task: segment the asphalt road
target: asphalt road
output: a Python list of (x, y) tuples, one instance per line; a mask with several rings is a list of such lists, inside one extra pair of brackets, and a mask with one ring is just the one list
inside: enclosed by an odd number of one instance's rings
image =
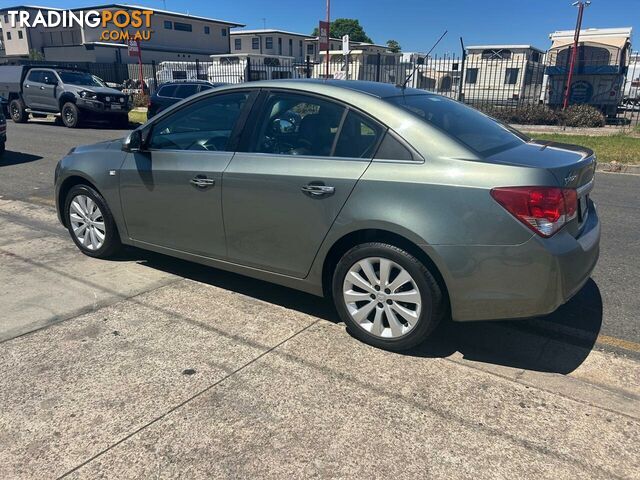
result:
[[(540, 319), (517, 322), (518, 328), (546, 331), (550, 335), (564, 336), (579, 342), (588, 342), (597, 336), (596, 347), (640, 358), (640, 326), (637, 320), (640, 309), (640, 203), (640, 176), (599, 173), (592, 197), (597, 204), (603, 227), (601, 258), (591, 281), (585, 287), (572, 301), (553, 314)], [(32, 121), (27, 124), (17, 125), (9, 122), (7, 151), (0, 164), (0, 198), (25, 200), (34, 203), (51, 203), (53, 172), (58, 159), (76, 145), (92, 143), (125, 136), (126, 130), (87, 128), (73, 130), (45, 121)]]

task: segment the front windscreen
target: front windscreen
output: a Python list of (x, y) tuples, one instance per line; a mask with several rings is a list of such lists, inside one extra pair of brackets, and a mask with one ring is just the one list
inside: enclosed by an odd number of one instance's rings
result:
[(423, 95), (408, 95), (385, 98), (389, 102), (403, 108), (432, 125), (447, 133), (479, 154), (488, 155), (513, 147), (526, 141), (527, 139), (494, 120), (463, 104), (441, 96), (425, 94)]
[(100, 87), (104, 87), (105, 85), (101, 80), (94, 76), (88, 73), (82, 72), (62, 71), (58, 71), (58, 75), (59, 75), (63, 83), (67, 84), (85, 86)]

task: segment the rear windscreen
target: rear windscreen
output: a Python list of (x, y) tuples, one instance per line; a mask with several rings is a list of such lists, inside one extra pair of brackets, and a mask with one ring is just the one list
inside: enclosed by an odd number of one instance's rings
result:
[(513, 147), (527, 140), (519, 136), (508, 128), (475, 110), (463, 104), (441, 96), (433, 95), (404, 95), (406, 96), (389, 97), (384, 100), (403, 108), (432, 125), (444, 131), (479, 154), (489, 155)]

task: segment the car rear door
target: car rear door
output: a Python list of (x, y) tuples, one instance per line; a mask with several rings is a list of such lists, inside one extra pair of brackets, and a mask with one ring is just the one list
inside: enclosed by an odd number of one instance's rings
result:
[(315, 96), (279, 90), (262, 93), (259, 109), (249, 115), (254, 123), (247, 125), (242, 147), (223, 174), (223, 207), (229, 260), (244, 265), (302, 278), (307, 275), (318, 249), (355, 185), (370, 163), (383, 130), (377, 123), (337, 102)]
[(120, 194), (128, 235), (135, 241), (207, 257), (222, 259), (226, 257), (225, 238), (221, 202), (221, 187), (222, 173), (232, 158), (241, 126), (246, 116), (246, 111), (257, 94), (246, 90), (218, 94), (199, 99), (152, 123), (145, 152), (128, 153), (120, 172)]
[(44, 97), (43, 93), (44, 87), (44, 71), (40, 69), (31, 69), (28, 73), (23, 85), (23, 99), (27, 108), (38, 110), (43, 108)]

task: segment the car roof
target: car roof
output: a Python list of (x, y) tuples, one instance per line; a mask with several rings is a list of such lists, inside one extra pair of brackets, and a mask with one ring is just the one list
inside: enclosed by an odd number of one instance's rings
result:
[(385, 98), (406, 95), (430, 95), (430, 93), (422, 90), (411, 88), (406, 88), (393, 84), (369, 81), (322, 79), (278, 79), (280, 80), (262, 81), (257, 81), (241, 84), (245, 87), (264, 88), (291, 88), (319, 92), (326, 91), (328, 86), (332, 89), (350, 90), (362, 93), (379, 98)]
[(198, 80), (194, 79), (192, 80), (186, 79), (184, 80), (174, 80), (161, 83), (158, 88), (169, 85), (173, 85), (196, 84), (202, 84), (216, 86), (221, 86), (227, 84), (220, 82), (216, 83), (203, 80)]

